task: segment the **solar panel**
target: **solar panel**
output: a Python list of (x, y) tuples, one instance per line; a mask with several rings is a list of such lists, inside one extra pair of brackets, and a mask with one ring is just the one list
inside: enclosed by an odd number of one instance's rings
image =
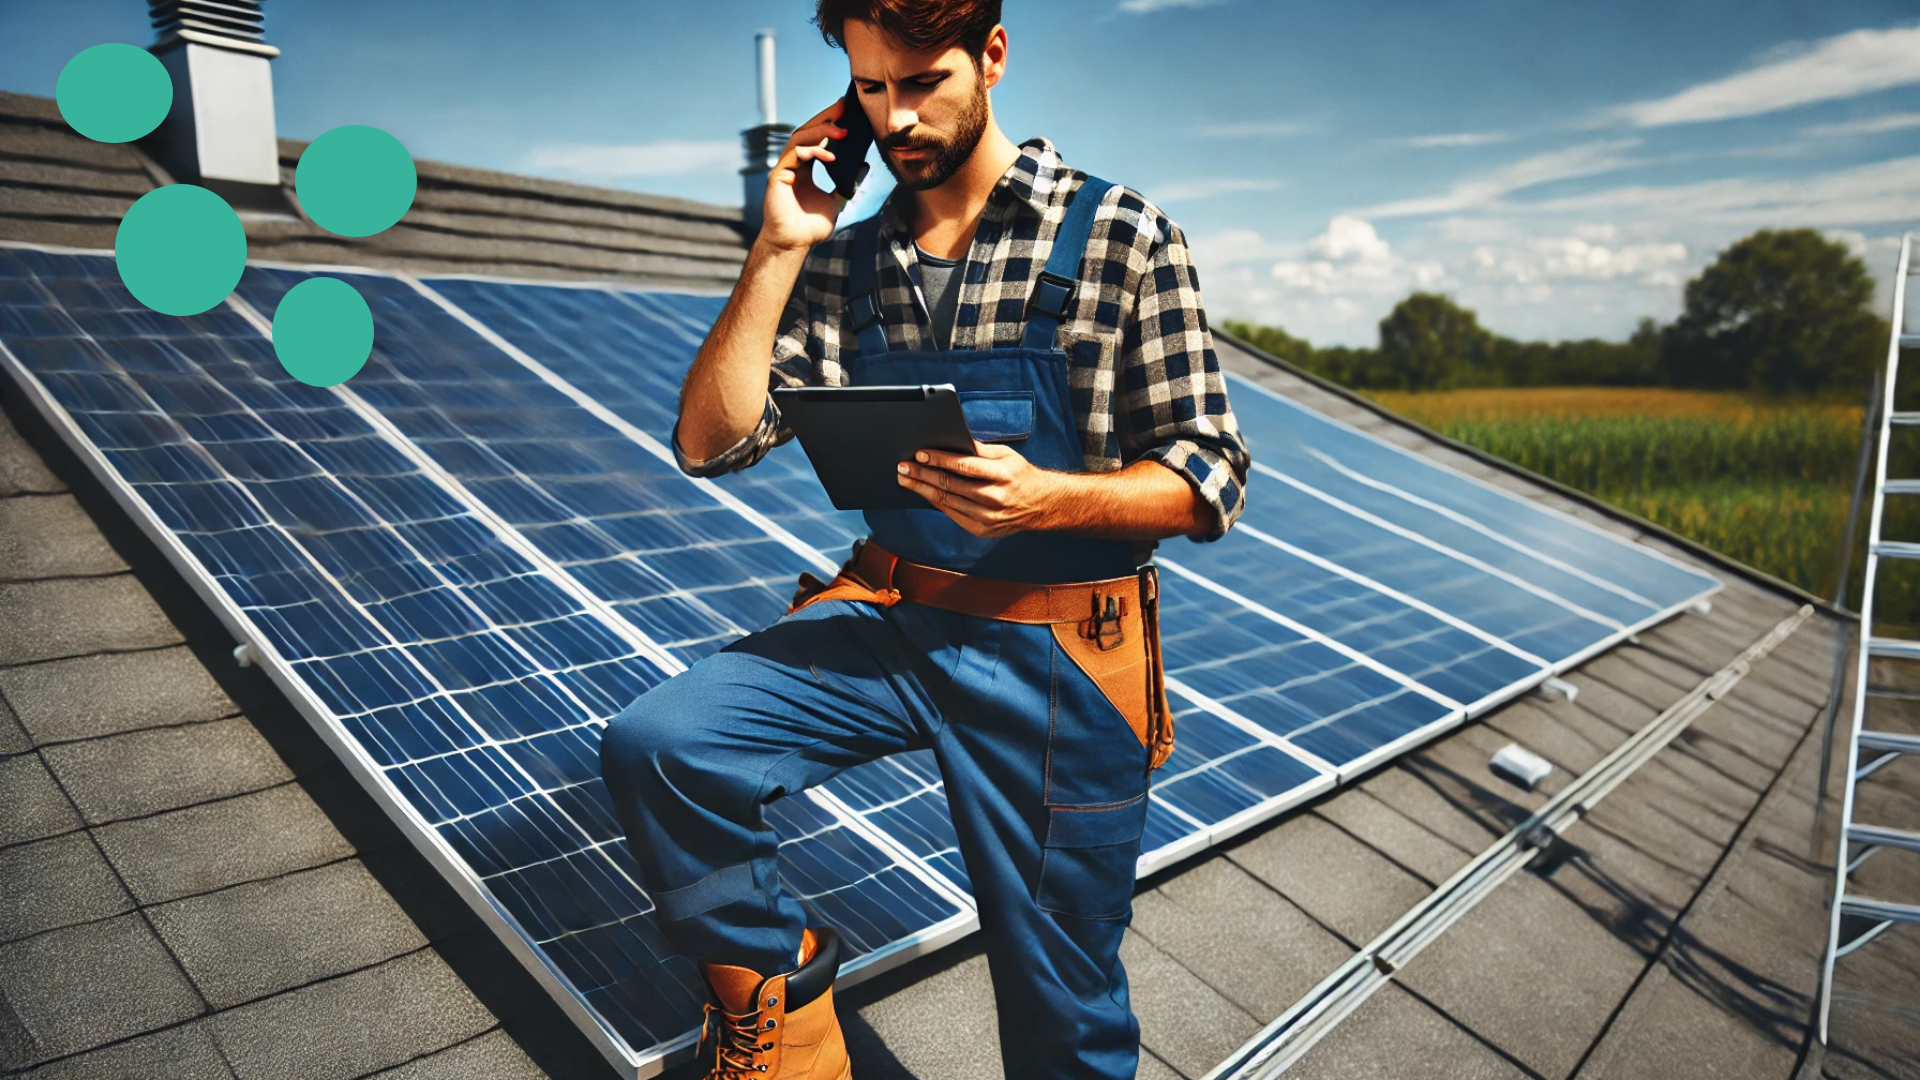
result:
[[(37, 395), (138, 517), (148, 520), (240, 636), (255, 643), (284, 686), (441, 867), (498, 918), (531, 963), (588, 1024), (614, 1032), (629, 1065), (656, 1059), (696, 1023), (704, 991), (699, 975), (661, 941), (598, 775), (599, 726), (642, 691), (682, 665), (673, 654), (723, 637), (715, 615), (758, 586), (719, 587), (728, 604), (684, 602), (664, 617), (655, 597), (630, 595), (612, 618), (534, 546), (461, 497), (477, 489), (541, 525), (560, 524), (523, 473), (466, 473), (476, 484), (456, 494), (407, 446), (392, 439), (346, 394), (305, 386), (286, 375), (257, 326), (227, 307), (184, 320), (150, 313), (126, 294), (109, 259), (0, 249), (0, 339), (11, 374)], [(768, 814), (781, 836), (782, 879), (824, 921), (841, 929), (860, 964), (965, 930), (974, 921), (966, 899), (825, 797), (777, 802)], [(489, 411), (477, 397), (450, 406), (429, 393), (403, 394), (403, 373), (446, 353), (408, 353), (401, 338), (369, 365), (363, 389), (386, 401), (444, 459), (480, 449), (455, 435)], [(713, 522), (717, 533), (739, 532), (737, 514), (709, 514), (702, 494), (676, 477), (644, 488), (663, 520)], [(397, 325), (391, 295), (373, 293), (383, 326)], [(677, 627), (683, 636), (662, 648), (644, 628)]]
[(1236, 414), (1261, 443), (1258, 471), (1264, 476), (1287, 479), (1322, 503), (1344, 502), (1462, 554), (1478, 558), (1621, 625), (1635, 628), (1669, 617), (1719, 588), (1716, 579), (1649, 547), (1628, 542), (1593, 525), (1458, 472), (1293, 402), (1250, 380), (1231, 375)]
[[(0, 345), (11, 372), (157, 539), (386, 806), (615, 1062), (645, 1074), (688, 1038), (702, 990), (691, 965), (666, 953), (597, 775), (600, 726), (642, 690), (781, 614), (799, 570), (831, 571), (864, 527), (857, 515), (832, 510), (798, 447), (780, 446), (754, 468), (704, 482), (681, 476), (667, 447), (681, 377), (720, 308), (720, 298), (667, 292), (345, 272), (376, 315), (376, 356), (343, 388), (314, 389), (287, 377), (265, 339), (274, 304), (307, 271), (250, 266), (232, 305), (187, 320), (152, 314), (128, 298), (104, 257), (0, 249)], [(1256, 476), (1241, 525), (1217, 544), (1163, 543), (1163, 639), (1179, 740), (1154, 782), (1140, 872), (1194, 853), (1484, 711), (1715, 590), (1718, 582), (1666, 557), (1401, 450), (1235, 376), (1233, 405), (1254, 452)], [(852, 975), (937, 945), (976, 925), (934, 756), (923, 750), (866, 765), (768, 809), (782, 840), (782, 879), (856, 948)]]

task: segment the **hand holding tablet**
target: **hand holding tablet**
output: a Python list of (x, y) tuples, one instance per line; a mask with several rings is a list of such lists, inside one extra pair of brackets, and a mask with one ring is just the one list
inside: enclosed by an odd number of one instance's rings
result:
[(932, 509), (925, 499), (898, 483), (896, 468), (899, 462), (914, 460), (915, 452), (928, 449), (975, 454), (976, 444), (954, 387), (950, 384), (936, 385), (778, 388), (772, 391), (776, 406), (800, 442), (836, 509)]

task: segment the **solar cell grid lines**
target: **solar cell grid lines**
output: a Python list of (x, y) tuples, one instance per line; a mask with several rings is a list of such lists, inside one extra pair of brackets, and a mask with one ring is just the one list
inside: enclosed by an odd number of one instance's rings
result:
[[(324, 390), (297, 383), (277, 364), (266, 336), (274, 303), (312, 270), (250, 266), (231, 305), (184, 320), (148, 313), (123, 292), (105, 256), (0, 247), (0, 361), (243, 639), (259, 642), (270, 671), (423, 849), (519, 954), (615, 1063), (644, 1074), (687, 1040), (702, 989), (690, 963), (667, 955), (598, 779), (598, 736), (605, 721), (645, 688), (780, 616), (799, 571), (834, 567), (864, 524), (831, 508), (797, 447), (780, 446), (754, 468), (704, 482), (682, 476), (667, 452), (680, 379), (722, 304), (708, 295), (342, 271), (375, 309), (376, 354), (350, 383)], [(1687, 566), (1385, 443), (1236, 377), (1230, 390), (1257, 466), (1246, 516), (1221, 542), (1163, 544), (1163, 635), (1178, 741), (1154, 783), (1141, 871), (1190, 855), (1486, 710), (1711, 593), (1718, 583)], [(788, 886), (853, 942), (864, 970), (939, 944), (975, 924), (936, 762), (922, 750), (851, 769), (815, 792), (770, 804)]]
[[(628, 422), (666, 443), (675, 423), (680, 379), (723, 305), (723, 298), (582, 288), (515, 286), (462, 278), (431, 278), (430, 288), (501, 335), (504, 339)], [(866, 530), (858, 512), (835, 510), (824, 496), (810, 466), (796, 444), (786, 443), (753, 467), (717, 478), (718, 485), (819, 551), (843, 552)]]

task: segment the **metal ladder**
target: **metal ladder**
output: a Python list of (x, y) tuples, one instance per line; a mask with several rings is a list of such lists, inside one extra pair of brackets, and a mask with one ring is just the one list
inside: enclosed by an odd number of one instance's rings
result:
[[(1880, 559), (1920, 559), (1920, 542), (1881, 539), (1885, 496), (1920, 496), (1920, 478), (1887, 479), (1889, 437), (1894, 428), (1920, 429), (1920, 412), (1894, 412), (1901, 351), (1920, 348), (1920, 334), (1906, 332), (1903, 326), (1906, 286), (1912, 271), (1913, 233), (1903, 238), (1895, 280), (1889, 349), (1876, 422), (1878, 443), (1860, 619), (1862, 637), (1850, 731), (1828, 945), (1823, 962), (1819, 1032), (1822, 1043), (1828, 1042), (1835, 961), (1900, 923), (1920, 924), (1920, 897), (1909, 903), (1866, 897), (1850, 890), (1850, 874), (1878, 849), (1892, 847), (1920, 853), (1920, 832), (1854, 821), (1857, 784), (1902, 755), (1920, 755), (1920, 736), (1871, 731), (1865, 728), (1867, 699), (1879, 695), (1868, 684), (1869, 665), (1874, 658), (1920, 660), (1920, 641), (1874, 636), (1874, 592)], [(1849, 915), (1869, 920), (1872, 925), (1843, 944), (1840, 939), (1842, 919)], [(1862, 750), (1875, 756), (1862, 766)]]

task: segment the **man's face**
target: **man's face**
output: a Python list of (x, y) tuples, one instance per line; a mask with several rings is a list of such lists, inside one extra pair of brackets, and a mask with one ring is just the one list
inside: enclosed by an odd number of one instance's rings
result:
[(938, 187), (952, 177), (973, 154), (990, 120), (986, 80), (975, 59), (961, 49), (908, 51), (872, 24), (850, 19), (845, 25), (845, 39), (851, 70), (862, 103), (873, 125), (882, 160), (900, 186), (914, 191)]

